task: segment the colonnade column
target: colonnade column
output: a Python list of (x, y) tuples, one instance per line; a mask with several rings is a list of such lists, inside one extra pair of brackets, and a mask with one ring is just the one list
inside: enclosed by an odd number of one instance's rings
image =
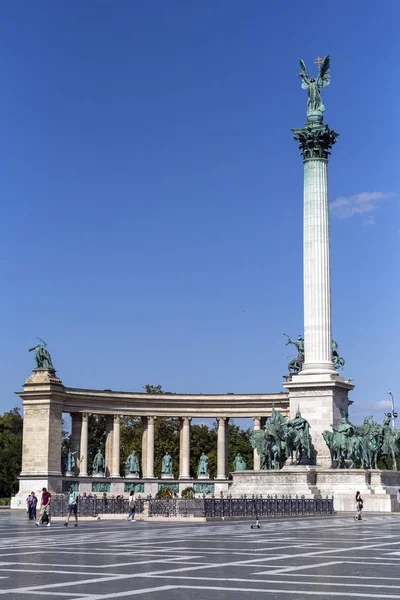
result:
[(80, 468), (79, 477), (88, 476), (87, 469), (87, 464), (88, 442), (88, 413), (83, 412), (82, 415), (81, 431), (80, 450)]
[(190, 427), (191, 417), (183, 417), (181, 420), (180, 457), (180, 472), (179, 479), (186, 479), (190, 478)]
[(112, 441), (113, 445), (112, 458), (112, 462), (111, 477), (120, 477), (120, 415), (114, 415), (113, 426), (113, 436)]
[(146, 478), (154, 478), (154, 420), (154, 416), (148, 416), (147, 419), (147, 465)]
[(142, 423), (142, 477), (145, 478), (147, 477), (147, 442), (148, 422), (147, 417), (141, 417)]
[(113, 428), (114, 422), (113, 415), (106, 415), (106, 431), (105, 454), (105, 474), (107, 477), (110, 476), (112, 469), (113, 441)]
[[(256, 448), (254, 448), (253, 453), (253, 469), (256, 470), (260, 470), (261, 466), (261, 459), (259, 454)], [(260, 417), (253, 417), (254, 427), (254, 431), (259, 431), (261, 428), (261, 421)]]
[(227, 421), (226, 417), (217, 417), (218, 426), (217, 453), (217, 475), (216, 479), (227, 479), (226, 468), (226, 421)]

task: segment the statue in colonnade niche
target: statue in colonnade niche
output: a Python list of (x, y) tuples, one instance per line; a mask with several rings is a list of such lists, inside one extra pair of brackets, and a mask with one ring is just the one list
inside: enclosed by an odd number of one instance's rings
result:
[(52, 360), (50, 354), (46, 348), (47, 345), (45, 341), (40, 338), (36, 338), (43, 342), (27, 350), (30, 352), (35, 350), (36, 369), (41, 370), (49, 370), (54, 371), (55, 369), (52, 363)]
[(162, 460), (161, 472), (164, 477), (168, 476), (168, 477), (172, 476), (172, 458), (168, 451), (166, 452)]
[(240, 453), (237, 453), (237, 454), (234, 460), (234, 470), (237, 471), (241, 471), (246, 470), (247, 466)]
[(70, 449), (65, 455), (64, 457), (63, 464), (63, 469), (65, 473), (66, 476), (70, 476), (74, 475), (74, 472), (76, 463), (75, 456), (77, 453), (77, 451), (72, 452)]
[(205, 478), (209, 478), (208, 467), (208, 458), (205, 454), (203, 451), (200, 457), (198, 466), (197, 471), (197, 477), (205, 479)]
[(125, 463), (125, 474), (126, 476), (130, 476), (139, 477), (140, 473), (139, 462), (134, 449), (131, 454), (128, 457)]
[(99, 448), (97, 453), (94, 458), (93, 463), (93, 475), (102, 476), (104, 476), (105, 460), (100, 448)]

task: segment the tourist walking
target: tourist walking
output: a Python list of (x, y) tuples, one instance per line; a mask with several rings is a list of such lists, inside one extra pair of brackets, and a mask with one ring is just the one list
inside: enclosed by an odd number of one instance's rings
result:
[(51, 495), (44, 486), (42, 489), (41, 504), (39, 519), (35, 524), (38, 526), (42, 524), (46, 524), (49, 528), (51, 523), (50, 510)]
[(33, 490), (29, 496), (28, 496), (26, 501), (27, 505), (28, 518), (31, 520), (35, 520), (36, 518), (37, 498), (34, 491)]
[(362, 519), (363, 501), (361, 495), (359, 491), (357, 491), (356, 494), (355, 498), (356, 506), (356, 514), (353, 518), (357, 521), (361, 521)]
[(72, 486), (69, 486), (67, 496), (68, 501), (66, 522), (65, 520), (64, 525), (66, 528), (68, 525), (71, 514), (74, 514), (75, 520), (74, 528), (78, 526), (78, 516), (77, 512), (78, 504), (78, 492), (73, 490)]
[(135, 492), (131, 490), (129, 500), (129, 513), (127, 519), (133, 521), (134, 523), (135, 519), (136, 503), (135, 496)]

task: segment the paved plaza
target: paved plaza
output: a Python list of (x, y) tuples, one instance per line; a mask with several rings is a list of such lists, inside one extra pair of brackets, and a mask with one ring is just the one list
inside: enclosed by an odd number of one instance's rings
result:
[(357, 523), (349, 516), (264, 520), (260, 530), (251, 530), (248, 521), (199, 524), (159, 523), (116, 521), (81, 522), (78, 528), (64, 528), (59, 521), (51, 526), (38, 528), (21, 512), (1, 511), (0, 516), (0, 594), (11, 600), (41, 599), (102, 600), (143, 596), (156, 600), (189, 599), (194, 600), (272, 598), (301, 600), (321, 595), (326, 600), (337, 598), (355, 598), (400, 599), (400, 515), (366, 515), (363, 522)]

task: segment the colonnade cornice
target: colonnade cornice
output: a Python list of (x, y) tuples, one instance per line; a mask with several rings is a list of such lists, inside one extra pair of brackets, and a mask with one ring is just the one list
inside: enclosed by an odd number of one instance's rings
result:
[[(225, 412), (221, 409), (209, 410), (194, 413), (189, 410), (186, 412), (178, 412), (173, 410), (169, 411), (152, 411), (147, 408), (140, 410), (136, 409), (131, 411), (125, 408), (110, 408), (106, 409), (101, 407), (87, 407), (68, 405), (63, 405), (63, 412), (70, 413), (82, 413), (108, 415), (117, 415), (121, 417), (144, 417), (167, 418), (187, 418), (191, 419), (202, 418), (214, 419), (221, 418), (227, 419), (232, 418), (247, 418), (252, 419), (265, 417), (271, 414), (271, 407), (266, 406), (259, 409), (256, 418), (254, 415), (254, 409), (238, 411)], [(289, 408), (279, 409), (284, 415), (289, 412)]]

